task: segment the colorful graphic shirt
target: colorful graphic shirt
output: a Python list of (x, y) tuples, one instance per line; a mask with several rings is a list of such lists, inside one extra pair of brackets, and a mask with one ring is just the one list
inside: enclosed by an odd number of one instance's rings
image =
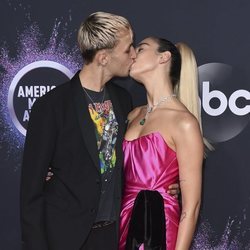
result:
[(96, 129), (96, 136), (98, 149), (99, 153), (100, 167), (101, 174), (103, 174), (114, 167), (116, 162), (116, 158), (115, 145), (117, 137), (118, 129), (118, 124), (116, 120), (111, 101), (106, 99), (103, 103), (90, 103), (88, 107), (89, 109), (90, 115), (95, 125)]
[(116, 161), (116, 152), (115, 147), (117, 138), (118, 130), (118, 124), (114, 112), (111, 100), (107, 91), (97, 92), (85, 89), (85, 93), (86, 99), (88, 103), (88, 107), (91, 118), (95, 126), (96, 139), (99, 156), (100, 167), (101, 181), (101, 194), (100, 198), (98, 211), (97, 216), (95, 221), (111, 221), (115, 220), (115, 214), (113, 205), (114, 203), (114, 194), (115, 182), (113, 176), (113, 172), (115, 167)]

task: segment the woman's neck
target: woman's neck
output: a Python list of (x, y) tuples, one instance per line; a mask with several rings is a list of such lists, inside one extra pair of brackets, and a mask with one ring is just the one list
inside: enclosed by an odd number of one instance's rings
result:
[(147, 98), (148, 104), (149, 106), (153, 106), (159, 102), (163, 98), (172, 96), (174, 93), (172, 85), (170, 81), (162, 81), (158, 80), (158, 81), (151, 82), (147, 84), (144, 85), (146, 89), (147, 93)]

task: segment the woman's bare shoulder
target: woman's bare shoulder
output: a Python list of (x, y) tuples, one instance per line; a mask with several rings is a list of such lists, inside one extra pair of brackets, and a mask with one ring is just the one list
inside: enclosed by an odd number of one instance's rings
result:
[(199, 128), (199, 124), (197, 119), (193, 114), (188, 111), (181, 113), (179, 117), (179, 123), (181, 128), (185, 129), (189, 129), (193, 127), (197, 127), (198, 126)]
[(199, 124), (198, 121), (194, 115), (188, 111), (186, 107), (180, 106), (179, 106), (172, 108), (162, 109), (158, 117), (160, 117), (162, 122), (161, 123), (161, 127), (164, 127), (166, 130), (171, 129), (171, 131), (179, 132), (183, 132), (188, 131), (193, 128), (195, 129), (199, 128)]

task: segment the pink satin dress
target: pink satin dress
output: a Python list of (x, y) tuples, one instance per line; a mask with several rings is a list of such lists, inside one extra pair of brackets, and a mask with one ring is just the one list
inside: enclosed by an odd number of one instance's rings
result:
[(123, 141), (124, 161), (124, 170), (125, 184), (122, 202), (120, 221), (120, 235), (119, 250), (124, 250), (125, 248), (131, 215), (135, 199), (138, 193), (142, 190), (151, 190), (158, 191), (163, 196), (166, 225), (166, 248), (169, 250), (175, 249), (177, 235), (180, 215), (180, 210), (178, 200), (167, 193), (168, 185), (178, 182), (179, 178), (178, 164), (175, 151), (174, 151), (168, 146), (159, 132), (153, 132), (151, 133), (140, 137), (131, 141), (125, 140)]

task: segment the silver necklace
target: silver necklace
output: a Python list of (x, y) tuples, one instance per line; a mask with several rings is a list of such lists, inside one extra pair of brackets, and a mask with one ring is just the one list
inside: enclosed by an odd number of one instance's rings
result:
[[(83, 87), (83, 89), (85, 93), (90, 100), (93, 104), (93, 108), (95, 108), (96, 112), (101, 115), (103, 113), (102, 106), (101, 107), (101, 112), (98, 112), (98, 110), (96, 110), (95, 106), (95, 102), (94, 101), (88, 93), (86, 89)], [(102, 104), (104, 102), (105, 96), (105, 92), (106, 88), (104, 86), (103, 92), (103, 96), (101, 102)]]
[(147, 119), (149, 114), (151, 113), (158, 107), (163, 103), (167, 101), (172, 99), (172, 98), (177, 96), (174, 94), (172, 94), (161, 98), (160, 99), (157, 103), (152, 105), (153, 106), (149, 106), (149, 105), (148, 103), (146, 109), (146, 113), (144, 117), (145, 118), (142, 118), (139, 122), (140, 125), (143, 126), (145, 124), (146, 120)]

